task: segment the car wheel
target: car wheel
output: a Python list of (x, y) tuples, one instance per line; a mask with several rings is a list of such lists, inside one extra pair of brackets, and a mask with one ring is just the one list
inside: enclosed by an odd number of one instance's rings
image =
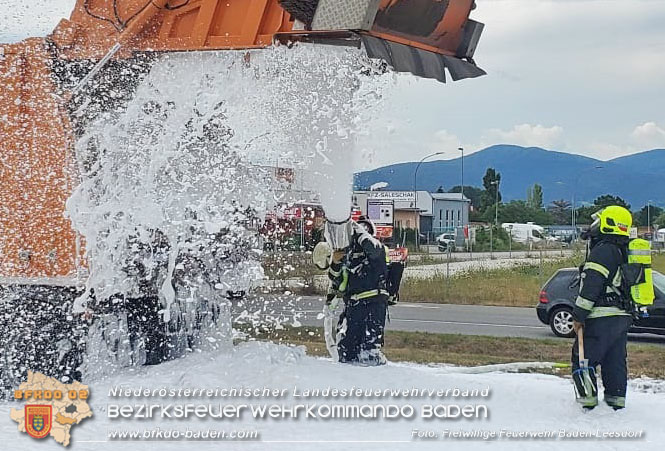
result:
[(552, 331), (557, 337), (571, 338), (575, 336), (575, 333), (573, 329), (573, 320), (572, 311), (567, 308), (558, 308), (551, 314), (549, 323)]

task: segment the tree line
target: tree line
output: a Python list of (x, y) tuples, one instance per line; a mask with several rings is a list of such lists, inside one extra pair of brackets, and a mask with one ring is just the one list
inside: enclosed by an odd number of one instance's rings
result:
[[(542, 185), (535, 184), (527, 188), (524, 200), (514, 200), (504, 203), (500, 192), (501, 174), (493, 168), (488, 168), (483, 178), (483, 187), (465, 185), (463, 189), (464, 195), (471, 201), (470, 221), (493, 223), (498, 215), (498, 223), (521, 223), (532, 222), (542, 225), (570, 225), (572, 221), (572, 203), (566, 199), (555, 200), (545, 206), (543, 200), (544, 195)], [(577, 205), (575, 211), (575, 222), (579, 225), (587, 225), (593, 222), (591, 215), (600, 209), (610, 205), (621, 205), (633, 212), (634, 226), (647, 226), (650, 220), (651, 226), (665, 227), (665, 210), (657, 206), (647, 204), (638, 210), (631, 210), (631, 205), (619, 196), (610, 194), (606, 194), (596, 198), (592, 204)], [(453, 193), (459, 193), (463, 190), (459, 185), (451, 188), (448, 192)], [(443, 187), (439, 187), (438, 192), (444, 192)]]

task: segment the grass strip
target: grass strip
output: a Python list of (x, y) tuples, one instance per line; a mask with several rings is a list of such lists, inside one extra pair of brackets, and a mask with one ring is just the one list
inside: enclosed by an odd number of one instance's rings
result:
[(582, 261), (579, 256), (561, 259), (544, 261), (542, 265), (525, 264), (507, 268), (481, 269), (473, 269), (452, 276), (448, 278), (443, 274), (437, 274), (431, 277), (422, 279), (412, 278), (405, 279), (402, 284), (400, 295), (402, 301), (458, 304), (473, 305), (484, 305), (530, 307), (536, 305), (538, 301), (538, 294), (543, 284), (560, 268), (577, 266)]
[[(544, 260), (542, 264), (525, 264), (507, 268), (483, 269), (474, 269), (445, 278), (445, 274), (437, 274), (428, 278), (404, 278), (400, 291), (401, 301), (412, 302), (525, 307), (532, 307), (537, 304), (539, 292), (544, 284), (558, 269), (579, 266), (584, 260), (583, 254), (577, 254), (568, 258)], [(288, 288), (300, 294), (317, 294), (314, 285), (314, 276), (326, 273), (315, 270), (306, 254), (293, 253), (265, 258), (264, 265), (267, 273), (276, 280), (298, 279), (302, 281), (303, 288)], [(653, 255), (653, 269), (665, 274), (665, 253)]]
[[(420, 279), (411, 278), (404, 280), (400, 292), (401, 300), (409, 302), (439, 303), (473, 305), (511, 306), (520, 307), (534, 307), (537, 303), (540, 290), (546, 281), (559, 269), (569, 267), (577, 267), (585, 258), (581, 255), (577, 255), (568, 258), (544, 261), (542, 265), (525, 264), (509, 268), (485, 269), (475, 269), (446, 278), (442, 273), (428, 278)], [(665, 254), (655, 254), (653, 258), (653, 269), (665, 274)]]
[[(388, 331), (384, 350), (388, 359), (394, 361), (404, 361), (425, 364), (434, 363), (473, 366), (519, 362), (570, 362), (572, 340), (477, 336), (453, 334), (436, 334), (420, 332)], [(286, 327), (279, 330), (272, 329), (263, 331), (253, 335), (255, 339), (305, 346), (309, 355), (324, 356), (328, 355), (322, 334), (322, 327)], [(665, 353), (662, 347), (657, 345), (628, 343), (628, 364), (630, 377), (648, 376), (654, 378), (665, 379)], [(565, 375), (570, 373), (569, 369), (539, 369), (533, 371)]]

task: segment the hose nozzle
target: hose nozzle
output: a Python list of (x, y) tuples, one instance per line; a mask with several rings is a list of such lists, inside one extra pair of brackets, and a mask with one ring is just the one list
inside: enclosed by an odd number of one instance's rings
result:
[(334, 251), (348, 248), (350, 245), (353, 232), (353, 225), (350, 217), (345, 220), (338, 222), (330, 220), (326, 220), (324, 234), (326, 240)]

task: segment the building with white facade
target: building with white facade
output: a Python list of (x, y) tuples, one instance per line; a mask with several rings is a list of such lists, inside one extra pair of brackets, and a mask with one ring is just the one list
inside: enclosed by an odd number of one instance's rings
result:
[(387, 218), (381, 216), (382, 212), (386, 212), (392, 204), (391, 220), (394, 227), (405, 229), (418, 229), (421, 234), (436, 235), (445, 232), (460, 230), (467, 226), (469, 221), (470, 200), (459, 193), (430, 193), (426, 191), (417, 191), (415, 197), (413, 191), (382, 191), (355, 191), (353, 197), (353, 202), (361, 210), (362, 214), (370, 217), (373, 221), (381, 223), (385, 222)]

